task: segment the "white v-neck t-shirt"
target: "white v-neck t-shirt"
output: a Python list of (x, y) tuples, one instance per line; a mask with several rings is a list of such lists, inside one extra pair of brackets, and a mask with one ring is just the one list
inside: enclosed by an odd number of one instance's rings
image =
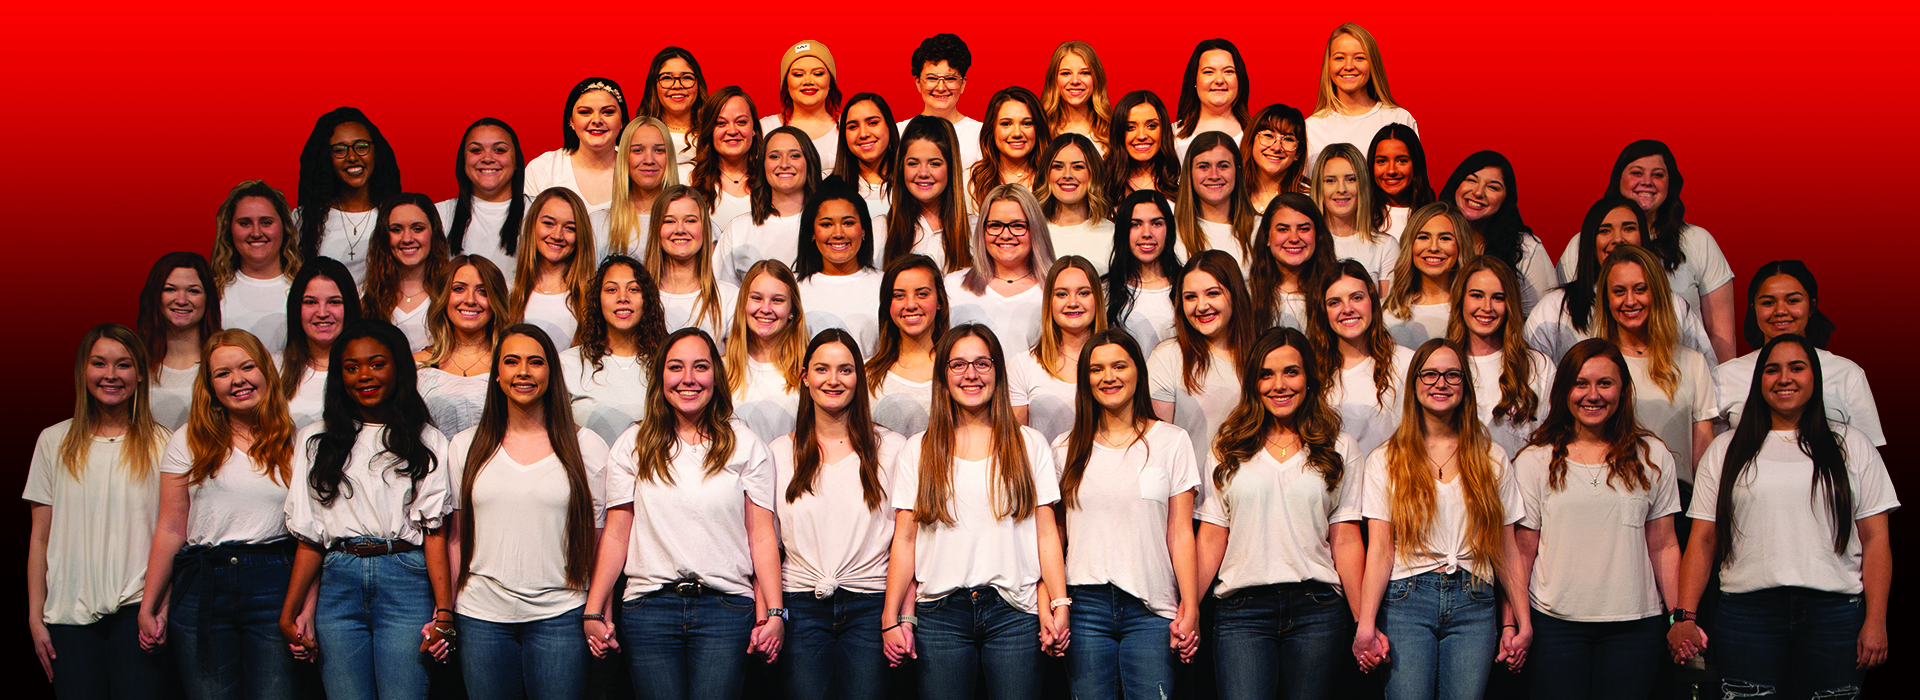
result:
[[(1817, 352), (1823, 375), (1823, 399), (1829, 420), (1837, 425), (1844, 424), (1858, 431), (1876, 446), (1884, 446), (1886, 442), (1874, 397), (1864, 372), (1858, 364), (1820, 348)], [(1721, 412), (1733, 427), (1738, 427), (1750, 390), (1760, 351), (1756, 350), (1721, 364), (1714, 372)]]
[(896, 515), (888, 496), (894, 462), (907, 439), (881, 427), (874, 431), (877, 449), (877, 480), (884, 497), (873, 509), (866, 506), (859, 455), (852, 452), (831, 464), (822, 459), (810, 491), (789, 502), (785, 496), (795, 477), (796, 464), (793, 434), (776, 438), (769, 447), (775, 467), (779, 529), (786, 558), (783, 568), (783, 591), (823, 598), (839, 590), (870, 594), (884, 593)]
[(47, 624), (85, 625), (142, 600), (148, 559), (160, 507), (157, 474), (134, 480), (123, 463), (127, 439), (94, 437), (80, 477), (70, 476), (60, 458), (61, 445), (74, 422), (68, 418), (40, 432), (27, 473), (24, 500), (53, 507), (47, 547), (46, 596), (42, 621)]
[[(1107, 447), (1094, 439), (1077, 493), (1077, 507), (1066, 512), (1064, 534), (1069, 545), (1065, 555), (1067, 586), (1110, 584), (1146, 603), (1157, 615), (1171, 619), (1177, 613), (1179, 593), (1168, 543), (1169, 501), (1177, 495), (1199, 489), (1201, 477), (1186, 432), (1163, 421), (1154, 421), (1141, 439), (1123, 448)], [(1063, 470), (1069, 455), (1069, 437), (1063, 434), (1053, 442), (1054, 461)]]
[(1375, 361), (1370, 358), (1352, 367), (1342, 369), (1340, 384), (1326, 388), (1324, 400), (1339, 412), (1343, 429), (1355, 442), (1355, 455), (1366, 455), (1384, 443), (1398, 427), (1402, 410), (1399, 386), (1404, 381), (1414, 355), (1414, 350), (1396, 345), (1393, 352), (1392, 386), (1380, 395), (1374, 377)]
[[(1030, 349), (1039, 338), (1041, 316), (1045, 311), (1045, 292), (1042, 284), (1037, 284), (1010, 296), (1005, 296), (994, 289), (991, 280), (980, 294), (969, 292), (962, 284), (968, 272), (963, 270), (948, 274), (944, 279), (950, 303), (949, 328), (968, 323), (982, 323), (994, 332), (1005, 353), (1010, 354)], [(1035, 275), (1044, 276), (1044, 271), (1036, 271)]]
[(249, 331), (260, 341), (270, 354), (284, 351), (287, 333), (286, 303), (291, 289), (291, 281), (286, 275), (264, 280), (249, 277), (243, 273), (236, 272), (233, 281), (220, 291), (221, 319), (225, 328)]
[(1231, 530), (1214, 594), (1223, 598), (1243, 589), (1257, 586), (1314, 581), (1341, 588), (1332, 553), (1330, 529), (1334, 523), (1361, 521), (1364, 469), (1354, 453), (1352, 438), (1342, 432), (1333, 449), (1343, 460), (1342, 475), (1330, 490), (1325, 477), (1309, 461), (1309, 450), (1297, 450), (1283, 461), (1262, 449), (1240, 466), (1224, 490), (1213, 482), (1218, 460), (1210, 453), (1201, 477), (1203, 496), (1196, 511), (1196, 519)]
[[(1450, 574), (1465, 568), (1478, 578), (1493, 581), (1494, 572), (1492, 563), (1478, 560), (1472, 556), (1469, 539), (1469, 517), (1461, 476), (1456, 474), (1452, 482), (1435, 483), (1435, 499), (1431, 522), (1427, 529), (1425, 547), (1417, 549), (1410, 543), (1395, 543), (1395, 558), (1390, 580), (1400, 580), (1434, 571)], [(1391, 500), (1394, 488), (1389, 476), (1386, 446), (1373, 451), (1366, 461), (1362, 513), (1368, 520), (1392, 521)], [(1496, 444), (1490, 444), (1489, 454), (1498, 484), (1497, 493), (1503, 512), (1502, 525), (1513, 525), (1523, 518), (1525, 510), (1504, 450)]]
[(1176, 338), (1161, 343), (1151, 351), (1147, 359), (1150, 399), (1174, 404), (1174, 424), (1187, 432), (1193, 444), (1196, 463), (1203, 463), (1212, 449), (1216, 431), (1239, 403), (1241, 391), (1239, 376), (1233, 362), (1218, 354), (1213, 354), (1203, 375), (1199, 392), (1191, 392), (1187, 389), (1183, 352)]
[[(587, 591), (567, 585), (566, 577), (571, 482), (557, 453), (523, 465), (498, 446), (471, 486), (472, 502), (462, 501), (464, 471), (478, 429), (467, 429), (452, 439), (448, 453), (452, 478), (453, 508), (472, 510), (472, 549), (466, 552), (469, 575), (456, 600), (458, 614), (498, 623), (511, 624), (547, 619), (584, 605)], [(575, 435), (589, 492), (594, 529), (605, 525), (605, 473), (609, 447), (597, 435), (583, 428)]]
[(639, 427), (628, 428), (611, 446), (607, 472), (608, 508), (632, 503), (634, 513), (625, 566), (628, 583), (622, 599), (631, 601), (669, 584), (691, 578), (724, 594), (752, 597), (753, 567), (746, 523), (748, 501), (776, 513), (775, 469), (770, 451), (757, 435), (742, 422), (734, 420), (735, 444), (721, 472), (706, 477), (704, 459), (712, 444), (711, 440), (694, 445), (677, 440), (666, 468), (672, 474), (673, 484), (638, 480), (635, 450)]
[[(258, 544), (287, 537), (284, 507), (289, 486), (261, 472), (261, 468), (246, 451), (230, 447), (218, 471), (198, 484), (188, 484), (187, 489), (190, 504), (187, 545), (217, 545), (225, 543)], [(159, 465), (159, 471), (164, 474), (186, 475), (192, 469), (193, 457), (186, 431), (179, 431), (168, 441), (165, 454)]]

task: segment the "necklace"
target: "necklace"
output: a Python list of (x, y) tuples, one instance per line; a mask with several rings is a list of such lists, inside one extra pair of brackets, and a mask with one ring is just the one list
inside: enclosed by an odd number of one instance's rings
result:
[(341, 212), (350, 229), (348, 233), (347, 253), (350, 261), (356, 259), (356, 251), (362, 238), (361, 229), (374, 214), (373, 211), (366, 212), (358, 222), (353, 221), (349, 212), (342, 210)]
[(1443, 480), (1444, 469), (1445, 465), (1454, 461), (1457, 456), (1457, 451), (1458, 447), (1456, 446), (1453, 452), (1443, 461), (1436, 463), (1429, 456), (1428, 461), (1434, 465), (1435, 470), (1436, 480)]
[(1778, 437), (1783, 443), (1790, 444), (1796, 444), (1798, 441), (1798, 435), (1797, 431), (1780, 431)]
[[(1278, 447), (1279, 454), (1277, 455), (1280, 461), (1285, 461), (1300, 445), (1298, 434), (1294, 434), (1290, 445), (1282, 445)], [(1269, 442), (1270, 446), (1272, 442), (1270, 438)]]
[(472, 376), (471, 371), (487, 355), (482, 347), (482, 352), (472, 353), (473, 359), (465, 363), (459, 363), (458, 358), (463, 354), (457, 345), (455, 350), (449, 357), (448, 364), (458, 370), (460, 375), (464, 377)]
[(1026, 274), (1012, 278), (1001, 278), (996, 275), (995, 280), (1000, 282), (1009, 284), (1032, 277), (1032, 272), (1030, 271)]

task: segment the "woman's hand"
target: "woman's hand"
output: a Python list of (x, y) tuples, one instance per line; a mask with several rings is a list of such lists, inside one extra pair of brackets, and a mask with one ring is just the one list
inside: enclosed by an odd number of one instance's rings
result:
[(456, 633), (451, 620), (441, 620), (436, 618), (428, 621), (422, 628), (423, 641), (418, 650), (422, 653), (429, 654), (438, 662), (445, 663), (448, 657), (448, 653), (454, 649), (453, 638)]
[(1885, 662), (1889, 655), (1889, 642), (1884, 622), (1877, 623), (1869, 622), (1862, 627), (1857, 640), (1857, 668), (1864, 669), (1875, 667)]
[(1041, 629), (1042, 650), (1056, 657), (1064, 656), (1070, 641), (1070, 611), (1057, 608), (1040, 617)]
[(1197, 629), (1197, 615), (1192, 611), (1182, 609), (1170, 624), (1170, 648), (1177, 652), (1182, 663), (1190, 663), (1197, 651), (1199, 636)]
[(142, 649), (150, 652), (155, 651), (164, 645), (166, 641), (167, 621), (167, 611), (150, 611), (144, 605), (138, 614), (139, 640)]
[(315, 660), (318, 647), (317, 640), (311, 628), (311, 620), (304, 614), (295, 618), (289, 618), (283, 615), (279, 624), (283, 637), (288, 643), (291, 652), (296, 659), (310, 662)]
[(50, 633), (45, 624), (39, 620), (32, 620), (30, 624), (30, 633), (36, 654), (48, 681), (52, 682), (54, 678), (52, 667), (53, 660), (57, 657), (50, 637)]
[(889, 667), (897, 667), (907, 659), (917, 659), (913, 629), (913, 624), (899, 624), (883, 632), (883, 649), (889, 663)]
[(604, 658), (610, 653), (617, 653), (620, 646), (616, 638), (614, 625), (610, 621), (588, 619), (583, 621), (583, 627), (591, 653), (597, 658)]
[(1708, 639), (1706, 633), (1692, 620), (1686, 620), (1672, 626), (1667, 634), (1667, 639), (1673, 659), (1676, 664), (1684, 664), (1708, 647)]
[(1500, 651), (1496, 659), (1497, 662), (1505, 662), (1509, 670), (1516, 673), (1520, 671), (1525, 662), (1527, 652), (1531, 642), (1532, 632), (1530, 628), (1522, 629), (1517, 626), (1503, 626), (1500, 644)]
[(784, 631), (784, 618), (773, 616), (760, 618), (750, 635), (748, 653), (762, 655), (768, 663), (775, 663), (782, 646)]
[(1368, 627), (1357, 630), (1352, 649), (1356, 661), (1363, 672), (1371, 672), (1387, 661), (1390, 651), (1390, 643), (1387, 636), (1376, 628)]

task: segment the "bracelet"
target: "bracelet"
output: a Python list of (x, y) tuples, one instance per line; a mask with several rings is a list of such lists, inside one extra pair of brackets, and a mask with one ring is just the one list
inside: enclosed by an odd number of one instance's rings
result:
[(1061, 607), (1070, 606), (1073, 602), (1073, 598), (1068, 597), (1052, 599), (1049, 609), (1057, 609)]
[(1501, 628), (1513, 628), (1517, 630), (1517, 625), (1509, 623), (1510, 624), (1503, 624)]
[(583, 613), (582, 616), (583, 621), (605, 621), (605, 615), (602, 613)]
[(436, 616), (441, 613), (446, 613), (450, 615), (456, 614), (454, 610), (447, 608), (436, 608), (433, 614)]
[(917, 627), (919, 621), (916, 615), (903, 615), (905, 614), (897, 616), (898, 624), (911, 625)]
[(905, 623), (898, 623), (898, 622), (890, 626), (883, 627), (882, 630), (883, 634), (899, 627)]

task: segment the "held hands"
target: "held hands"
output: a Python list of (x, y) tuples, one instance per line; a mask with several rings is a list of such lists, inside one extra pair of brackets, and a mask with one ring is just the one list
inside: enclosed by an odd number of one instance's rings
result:
[(1057, 607), (1040, 616), (1040, 644), (1042, 651), (1056, 657), (1063, 657), (1070, 641), (1069, 612)]
[(1667, 638), (1673, 660), (1677, 664), (1684, 664), (1708, 647), (1708, 638), (1705, 632), (1698, 627), (1697, 622), (1690, 620), (1686, 620), (1672, 626), (1667, 634)]
[(1170, 625), (1170, 648), (1177, 652), (1182, 663), (1191, 663), (1197, 650), (1199, 639), (1196, 616), (1193, 612), (1183, 611), (1178, 613)]
[(1389, 660), (1390, 644), (1387, 636), (1376, 628), (1364, 627), (1357, 631), (1352, 647), (1352, 651), (1359, 667), (1364, 672), (1371, 672)]
[(1495, 662), (1505, 662), (1509, 670), (1516, 673), (1520, 671), (1524, 664), (1532, 636), (1532, 631), (1530, 627), (1523, 629), (1514, 625), (1502, 626), (1502, 631), (1500, 643), (1500, 650)]
[(590, 652), (597, 658), (604, 658), (611, 653), (617, 653), (620, 647), (615, 634), (615, 627), (610, 621), (589, 619), (582, 622)]
[(782, 646), (785, 620), (781, 617), (765, 616), (763, 612), (751, 633), (748, 653), (762, 655), (767, 663), (775, 663)]
[(883, 649), (890, 667), (897, 667), (907, 659), (917, 659), (912, 623), (904, 623), (883, 631)]
[(303, 614), (295, 618), (289, 618), (283, 615), (279, 623), (283, 638), (287, 641), (292, 655), (299, 660), (311, 662), (317, 659), (318, 644), (312, 629), (311, 620), (307, 615)]
[(448, 660), (448, 654), (454, 649), (453, 638), (457, 633), (451, 620), (439, 620), (437, 616), (422, 627), (423, 641), (419, 649), (420, 653), (430, 654), (437, 662), (444, 663)]
[(167, 619), (167, 613), (163, 611), (151, 612), (143, 608), (138, 615), (139, 642), (142, 649), (149, 652), (156, 651), (166, 643)]
[(1889, 655), (1889, 643), (1884, 622), (1876, 624), (1870, 622), (1862, 627), (1857, 640), (1857, 668), (1864, 669), (1875, 667), (1885, 662)]
[(30, 625), (30, 634), (37, 657), (49, 682), (53, 682), (54, 674), (51, 665), (56, 656), (50, 637), (50, 633), (44, 623), (39, 620), (31, 620)]

